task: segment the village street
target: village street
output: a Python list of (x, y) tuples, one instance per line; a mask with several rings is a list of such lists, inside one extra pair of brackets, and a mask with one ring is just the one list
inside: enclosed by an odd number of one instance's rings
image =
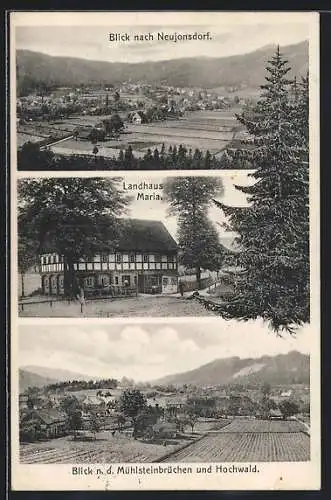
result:
[(158, 296), (148, 295), (141, 295), (137, 297), (133, 297), (114, 299), (109, 298), (100, 300), (88, 300), (81, 313), (81, 304), (77, 301), (68, 302), (63, 300), (59, 301), (55, 299), (51, 306), (49, 302), (34, 303), (27, 301), (25, 302), (23, 312), (20, 307), (19, 315), (25, 317), (133, 317), (143, 317), (147, 316), (154, 317), (172, 317), (195, 316), (213, 316), (212, 312), (208, 311), (197, 301), (193, 299), (188, 300), (177, 295), (163, 295)]

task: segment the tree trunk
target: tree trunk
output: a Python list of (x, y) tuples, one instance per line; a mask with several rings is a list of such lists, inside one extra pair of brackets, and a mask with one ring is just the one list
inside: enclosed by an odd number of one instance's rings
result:
[(24, 273), (21, 273), (21, 297), (25, 297), (25, 293), (24, 280)]
[(200, 266), (197, 266), (196, 269), (196, 279), (198, 287), (198, 289), (201, 289), (201, 271)]
[(137, 437), (137, 431), (136, 424), (134, 424), (133, 429), (133, 437), (136, 441)]
[(74, 294), (74, 279), (75, 275), (73, 263), (72, 259), (68, 257), (64, 257), (64, 296), (69, 298), (73, 298)]

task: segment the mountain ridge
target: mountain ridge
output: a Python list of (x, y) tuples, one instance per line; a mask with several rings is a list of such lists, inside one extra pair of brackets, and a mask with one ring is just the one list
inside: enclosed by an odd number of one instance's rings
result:
[[(46, 54), (23, 49), (17, 49), (18, 85), (25, 78), (38, 82), (51, 83), (61, 85), (75, 85), (99, 83), (117, 84), (126, 81), (144, 81), (148, 83), (155, 83), (166, 82), (170, 85), (176, 86), (199, 87), (211, 88), (220, 86), (243, 85), (257, 87), (263, 83), (266, 62), (273, 54), (277, 45), (263, 47), (254, 51), (244, 54), (222, 57), (194, 57), (130, 63), (99, 61), (80, 58), (57, 56), (50, 56)], [(308, 70), (308, 41), (304, 41), (297, 44), (281, 47), (281, 52), (285, 55), (293, 69), (292, 74), (302, 75)]]
[(296, 351), (292, 351), (286, 354), (281, 354), (274, 356), (262, 356), (259, 358), (244, 358), (235, 357), (216, 359), (206, 364), (192, 370), (185, 372), (168, 375), (152, 382), (156, 384), (169, 384), (176, 385), (191, 384), (203, 386), (204, 385), (218, 385), (239, 384), (243, 385), (254, 384), (260, 385), (266, 382), (272, 385), (288, 385), (296, 383), (305, 383), (309, 384), (310, 374), (310, 360), (309, 355), (303, 354)]
[(42, 376), (25, 369), (19, 368), (19, 392), (22, 393), (30, 387), (40, 387), (48, 385), (57, 382), (54, 379), (47, 377)]
[(104, 377), (98, 377), (79, 373), (59, 368), (54, 368), (32, 365), (19, 367), (19, 389), (20, 394), (30, 387), (41, 387), (61, 382), (73, 381), (73, 380), (89, 382), (91, 380), (95, 380), (95, 381), (104, 379)]

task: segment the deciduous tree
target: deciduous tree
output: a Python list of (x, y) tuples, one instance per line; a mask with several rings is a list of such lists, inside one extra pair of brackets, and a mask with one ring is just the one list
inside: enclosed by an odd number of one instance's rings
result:
[(64, 271), (64, 288), (66, 296), (72, 294), (75, 281), (74, 263), (85, 258), (92, 257), (97, 252), (110, 251), (119, 236), (118, 216), (122, 215), (130, 199), (118, 187), (119, 179), (90, 178), (59, 178), (25, 179), (18, 182), (20, 232), (19, 237), (25, 237), (25, 227), (35, 233), (39, 253), (48, 248), (63, 257)]
[(122, 392), (120, 400), (120, 410), (125, 416), (130, 417), (133, 425), (133, 434), (136, 438), (138, 416), (146, 407), (146, 399), (142, 393), (142, 392), (136, 389), (129, 389)]
[(294, 401), (288, 400), (290, 401), (285, 400), (280, 403), (279, 408), (282, 414), (283, 414), (283, 418), (286, 419), (291, 416), (295, 415), (299, 413), (299, 405)]

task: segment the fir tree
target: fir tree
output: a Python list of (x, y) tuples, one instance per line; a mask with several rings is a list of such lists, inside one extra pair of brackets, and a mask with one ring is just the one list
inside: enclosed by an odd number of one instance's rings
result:
[(204, 168), (206, 169), (210, 169), (211, 167), (212, 162), (212, 158), (210, 153), (208, 149), (205, 154), (204, 161)]
[(153, 161), (153, 157), (152, 152), (150, 148), (149, 147), (143, 158), (143, 160), (144, 168), (147, 170), (154, 168)]
[(186, 152), (187, 154), (186, 148), (181, 145), (180, 145), (178, 150), (176, 166), (179, 169), (184, 169), (186, 165)]
[(199, 169), (201, 168), (202, 158), (202, 152), (197, 148), (194, 153), (192, 163), (192, 168), (195, 169)]
[(308, 79), (302, 83), (297, 96), (291, 99), (291, 90), (293, 83), (287, 77), (290, 68), (280, 53), (279, 47), (267, 66), (266, 84), (262, 86), (263, 92), (249, 119), (242, 115), (236, 117), (245, 126), (251, 135), (254, 148), (243, 149), (239, 151), (241, 158), (250, 162), (255, 170), (252, 176), (256, 181), (253, 186), (238, 189), (246, 193), (249, 204), (247, 208), (227, 207), (215, 201), (228, 218), (229, 225), (238, 235), (239, 252), (233, 255), (232, 261), (240, 270), (234, 277), (234, 299), (222, 307), (209, 304), (212, 309), (227, 318), (235, 318), (243, 320), (262, 318), (277, 332), (285, 330), (293, 333), (295, 326), (309, 321), (309, 192), (308, 169)]
[(225, 169), (233, 168), (232, 166), (233, 160), (227, 150), (225, 150), (221, 157), (220, 162), (220, 168)]
[(177, 146), (175, 144), (172, 150), (172, 162), (175, 166), (177, 164), (177, 160), (178, 156)]
[(154, 168), (158, 169), (159, 167), (160, 161), (160, 157), (159, 152), (157, 148), (155, 148), (153, 154), (153, 158)]
[(164, 191), (165, 198), (170, 204), (169, 214), (177, 215), (178, 223), (178, 239), (181, 252), (181, 261), (184, 266), (190, 269), (194, 268), (196, 272), (196, 278), (199, 289), (201, 284), (201, 269), (206, 269), (214, 271), (219, 270), (223, 255), (217, 232), (210, 220), (208, 218), (208, 208), (212, 197), (221, 193), (223, 188), (219, 178), (207, 177), (176, 177), (174, 178), (169, 178), (165, 184)]

